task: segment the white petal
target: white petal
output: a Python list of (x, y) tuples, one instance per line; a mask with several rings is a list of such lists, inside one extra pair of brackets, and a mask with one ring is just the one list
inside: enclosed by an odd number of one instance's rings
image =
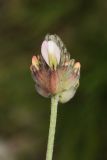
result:
[(44, 59), (49, 66), (49, 61), (48, 56), (49, 52), (48, 54), (48, 42), (47, 41), (43, 41), (41, 48), (41, 52)]
[(60, 50), (56, 43), (53, 41), (48, 41), (48, 50), (49, 54), (55, 55), (54, 56), (57, 60), (58, 65), (60, 61)]

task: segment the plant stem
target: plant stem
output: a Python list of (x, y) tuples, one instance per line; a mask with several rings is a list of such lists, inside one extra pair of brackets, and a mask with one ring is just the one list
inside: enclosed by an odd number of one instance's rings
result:
[(53, 154), (54, 141), (55, 133), (56, 126), (57, 114), (58, 100), (59, 98), (57, 94), (55, 97), (54, 95), (51, 99), (51, 108), (50, 123), (49, 131), (48, 142), (47, 147), (46, 160), (52, 160)]

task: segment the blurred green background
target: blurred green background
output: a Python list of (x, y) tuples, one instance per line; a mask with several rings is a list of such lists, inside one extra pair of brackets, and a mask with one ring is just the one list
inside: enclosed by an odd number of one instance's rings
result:
[(58, 110), (57, 132), (56, 133), (54, 155), (53, 160), (107, 160), (107, 107), (105, 102), (107, 98), (107, 21), (107, 0), (72, 0), (68, 1), (32, 0), (0, 0), (0, 160), (45, 160), (45, 156), (49, 124), (50, 104), (50, 99), (46, 99), (40, 96), (36, 93), (30, 71), (31, 59), (34, 54), (39, 54), (42, 41), (47, 33), (58, 34), (62, 39), (71, 54), (71, 57), (82, 63), (81, 73), (80, 86), (74, 98), (66, 104), (60, 104)]

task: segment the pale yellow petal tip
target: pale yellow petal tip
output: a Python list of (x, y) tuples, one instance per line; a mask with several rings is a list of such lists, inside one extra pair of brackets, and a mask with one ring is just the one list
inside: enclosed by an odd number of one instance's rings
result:
[(75, 69), (79, 69), (80, 71), (81, 66), (80, 62), (76, 62), (74, 66)]
[(32, 59), (32, 65), (35, 66), (36, 69), (39, 70), (39, 62), (36, 56), (33, 56)]

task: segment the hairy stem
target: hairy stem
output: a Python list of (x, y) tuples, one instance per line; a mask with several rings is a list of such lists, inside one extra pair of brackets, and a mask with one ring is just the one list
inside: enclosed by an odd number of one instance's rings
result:
[(57, 118), (57, 114), (58, 100), (59, 98), (57, 94), (55, 97), (54, 95), (51, 99), (51, 108), (50, 123), (49, 131), (48, 142), (47, 147), (46, 160), (52, 160), (53, 154), (54, 140), (55, 136), (56, 122)]

